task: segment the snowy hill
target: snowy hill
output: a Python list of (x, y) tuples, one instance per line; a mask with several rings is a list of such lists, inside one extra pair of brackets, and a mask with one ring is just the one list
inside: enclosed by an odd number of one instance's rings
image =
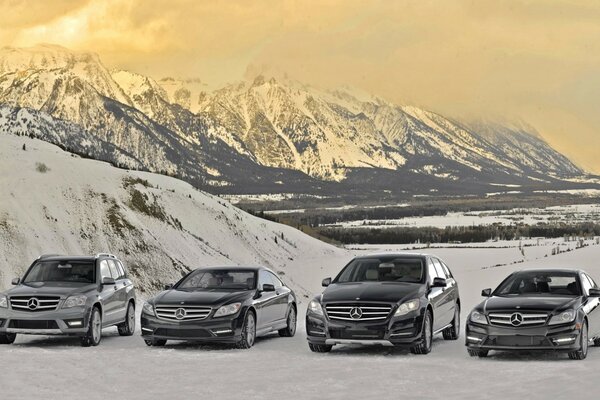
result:
[(19, 276), (34, 258), (43, 253), (90, 254), (107, 251), (122, 256), (139, 288), (148, 293), (160, 288), (162, 284), (174, 281), (187, 271), (204, 265), (227, 264), (262, 264), (274, 268), (301, 296), (313, 290), (304, 288), (310, 283), (311, 270), (320, 266), (318, 262), (308, 264), (306, 260), (348, 256), (346, 252), (312, 238), (290, 227), (277, 224), (254, 217), (213, 196), (197, 190), (185, 182), (161, 175), (120, 170), (98, 161), (83, 159), (42, 141), (10, 135), (0, 135), (0, 287), (6, 288), (13, 277)]
[[(468, 126), (421, 108), (397, 105), (376, 97), (350, 90), (323, 91), (289, 79), (277, 80), (260, 76), (206, 93), (198, 80), (185, 81), (168, 78), (159, 81), (128, 71), (108, 71), (96, 54), (76, 52), (50, 44), (29, 48), (5, 48), (0, 51), (0, 102), (10, 115), (26, 109), (28, 115), (38, 115), (31, 124), (46, 125), (70, 123), (70, 144), (63, 141), (64, 135), (52, 135), (52, 142), (87, 156), (106, 160), (118, 165), (172, 175), (214, 192), (243, 193), (285, 192), (330, 194), (353, 193), (359, 184), (372, 196), (384, 190), (403, 192), (418, 189), (423, 193), (434, 191), (456, 194), (456, 190), (485, 192), (490, 183), (529, 185), (569, 185), (565, 180), (580, 177), (584, 172), (546, 143), (535, 131), (498, 124)], [(92, 138), (104, 146), (102, 152), (84, 144)], [(48, 136), (36, 135), (46, 141)]]

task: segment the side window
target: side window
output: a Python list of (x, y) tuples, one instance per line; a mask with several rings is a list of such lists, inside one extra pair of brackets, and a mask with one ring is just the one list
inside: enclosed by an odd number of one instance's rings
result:
[(107, 260), (109, 265), (111, 276), (116, 280), (117, 280), (121, 277), (118, 275), (120, 275), (118, 271), (114, 261), (112, 260)]
[(106, 277), (111, 277), (111, 274), (109, 266), (107, 260), (102, 260), (100, 263), (100, 272), (101, 280)]
[(585, 295), (588, 295), (589, 293), (589, 289), (592, 288), (592, 284), (588, 278), (587, 275), (583, 274), (580, 275), (580, 276), (583, 289)]
[(265, 284), (270, 284), (275, 285), (271, 277), (271, 275), (269, 272), (262, 270), (259, 273), (259, 288), (260, 288)]
[(428, 268), (428, 280), (430, 284), (432, 284), (435, 277), (438, 277), (438, 274), (436, 269), (432, 261), (432, 259), (428, 259), (428, 264), (427, 262)]
[(124, 267), (120, 261), (115, 261), (116, 266), (121, 280), (126, 278), (126, 274), (124, 268)]
[(273, 282), (276, 289), (280, 288), (283, 286), (284, 286), (282, 282), (276, 275), (269, 273), (270, 277)]
[(446, 278), (453, 278), (453, 276), (446, 264), (441, 260), (438, 259), (438, 260), (443, 269), (446, 276)]
[(436, 272), (438, 277), (446, 279), (446, 275), (441, 265), (441, 264), (437, 258), (432, 258)]

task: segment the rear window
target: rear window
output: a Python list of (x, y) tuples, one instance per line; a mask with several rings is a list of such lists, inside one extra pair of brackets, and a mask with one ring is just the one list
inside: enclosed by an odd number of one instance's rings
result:
[(42, 282), (68, 282), (93, 283), (96, 281), (95, 272), (95, 263), (92, 261), (42, 261), (35, 264), (23, 279), (23, 283)]

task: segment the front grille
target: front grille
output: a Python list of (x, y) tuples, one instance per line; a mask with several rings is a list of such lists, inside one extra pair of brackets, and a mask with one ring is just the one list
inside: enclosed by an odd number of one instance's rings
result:
[(528, 327), (545, 325), (548, 318), (548, 313), (532, 312), (503, 312), (501, 313), (490, 313), (488, 316), (490, 324), (499, 326), (522, 327)]
[(359, 321), (374, 321), (387, 319), (391, 311), (392, 307), (391, 305), (382, 303), (354, 303), (350, 304), (346, 303), (333, 303), (325, 305), (325, 309), (329, 319), (336, 320)]
[(500, 335), (502, 336), (489, 336), (486, 340), (485, 345), (495, 346), (516, 347), (526, 347), (547, 346), (551, 346), (552, 344), (549, 339), (543, 336), (526, 336), (522, 335), (508, 336)]
[(19, 311), (38, 312), (51, 311), (56, 310), (60, 301), (60, 297), (56, 296), (14, 296), (10, 298), (11, 308)]
[(211, 337), (210, 333), (206, 330), (202, 329), (177, 329), (159, 328), (155, 330), (154, 334), (158, 336), (170, 337), (183, 338), (204, 338)]
[(53, 320), (11, 320), (9, 324), (9, 328), (20, 329), (33, 329), (33, 330), (37, 329), (41, 330), (54, 329), (59, 329), (58, 324)]
[(202, 320), (208, 317), (212, 309), (210, 307), (202, 306), (188, 306), (166, 305), (157, 305), (155, 308), (157, 316), (162, 319), (173, 321), (181, 321)]
[(338, 329), (330, 329), (329, 332), (331, 338), (338, 339), (353, 339), (370, 340), (383, 339), (385, 333), (384, 331), (368, 330), (360, 330)]

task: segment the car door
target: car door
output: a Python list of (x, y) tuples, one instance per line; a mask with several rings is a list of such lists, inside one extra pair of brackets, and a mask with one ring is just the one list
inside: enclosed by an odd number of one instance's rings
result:
[(258, 284), (257, 288), (259, 292), (256, 300), (255, 301), (255, 307), (257, 310), (257, 330), (268, 328), (273, 325), (273, 323), (277, 316), (277, 310), (278, 306), (276, 303), (277, 299), (277, 295), (275, 291), (268, 292), (262, 291), (263, 285), (266, 284), (270, 284), (275, 286), (275, 284), (272, 280), (271, 275), (267, 270), (259, 270)]
[(447, 283), (447, 287), (445, 288), (444, 292), (446, 296), (445, 301), (447, 302), (448, 314), (449, 319), (448, 324), (451, 323), (454, 318), (455, 311), (457, 303), (459, 299), (459, 294), (458, 285), (451, 272), (445, 263), (441, 259), (435, 258), (442, 271)]
[(274, 300), (274, 320), (276, 324), (286, 323), (287, 315), (289, 297), (291, 290), (285, 286), (279, 278), (275, 275), (269, 272), (270, 278), (274, 283), (276, 296)]
[(125, 277), (122, 268), (118, 264), (116, 260), (108, 260), (109, 267), (111, 272), (111, 276), (115, 279), (115, 284), (116, 288), (115, 299), (116, 304), (114, 320), (120, 322), (125, 320), (127, 308), (127, 295)]
[(440, 329), (445, 325), (443, 321), (444, 315), (443, 300), (444, 302), (444, 293), (443, 288), (437, 287), (432, 287), (433, 282), (434, 278), (439, 277), (444, 278), (443, 276), (439, 276), (437, 271), (431, 258), (428, 257), (426, 263), (427, 261), (427, 270), (429, 290), (428, 297), (429, 302), (433, 309), (434, 318), (433, 325), (433, 330), (436, 331)]
[[(99, 296), (103, 309), (103, 326), (109, 325), (115, 322), (116, 309), (120, 306), (117, 296), (117, 285), (107, 285), (101, 284), (101, 289)], [(109, 265), (108, 260), (104, 259), (100, 261), (100, 284), (104, 278), (112, 278), (112, 274)]]
[(135, 294), (131, 292), (135, 289), (133, 283), (129, 277), (125, 268), (122, 262), (118, 260), (115, 260), (115, 263), (119, 271), (121, 278), (120, 280), (125, 292), (125, 300), (128, 300)]
[(438, 329), (439, 329), (449, 324), (452, 320), (454, 313), (454, 302), (453, 295), (452, 286), (449, 286), (446, 275), (440, 262), (436, 257), (432, 257), (432, 262), (436, 271), (437, 276), (441, 278), (446, 280), (447, 286), (441, 289), (441, 293), (438, 305), (439, 313), (439, 325)]
[(595, 282), (589, 275), (582, 273), (581, 276), (583, 289), (585, 298), (584, 299), (583, 307), (588, 317), (588, 329), (590, 338), (598, 337), (600, 334), (600, 298), (596, 297), (589, 297), (589, 290), (592, 288), (599, 288)]

